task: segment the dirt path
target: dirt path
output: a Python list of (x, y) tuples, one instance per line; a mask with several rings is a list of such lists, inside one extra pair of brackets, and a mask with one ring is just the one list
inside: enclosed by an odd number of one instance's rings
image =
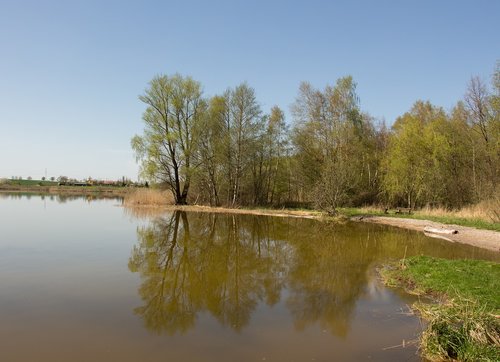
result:
[[(443, 224), (426, 220), (395, 218), (379, 216), (365, 216), (363, 217), (355, 217), (351, 219), (357, 221), (368, 222), (394, 226), (424, 232), (427, 236), (441, 238), (453, 242), (457, 242), (471, 245), (482, 248), (499, 252), (500, 250), (500, 232), (456, 225)], [(431, 227), (439, 229), (453, 229), (459, 232), (455, 234), (431, 234), (424, 231), (425, 227)]]

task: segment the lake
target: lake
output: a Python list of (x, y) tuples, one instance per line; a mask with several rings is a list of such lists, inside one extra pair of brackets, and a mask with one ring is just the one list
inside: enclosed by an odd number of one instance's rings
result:
[(449, 258), (477, 258), (500, 261), (498, 253), (427, 237), (416, 232), (366, 223), (335, 224), (316, 220), (248, 215), (172, 212), (152, 215), (123, 208), (119, 199), (0, 194), (0, 361), (363, 361), (420, 361), (414, 342), (422, 328), (420, 320), (409, 312), (408, 307), (415, 299), (399, 290), (384, 288), (378, 279), (375, 268), (387, 261), (418, 254)]

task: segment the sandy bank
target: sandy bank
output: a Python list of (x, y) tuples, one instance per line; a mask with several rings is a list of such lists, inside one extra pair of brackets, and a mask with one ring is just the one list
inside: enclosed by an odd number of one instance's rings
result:
[(426, 220), (422, 220), (401, 218), (395, 218), (380, 216), (364, 216), (351, 218), (355, 221), (368, 222), (387, 225), (424, 232), (425, 227), (431, 227), (439, 229), (453, 229), (459, 232), (456, 234), (448, 234), (444, 235), (436, 234), (430, 234), (426, 233), (426, 235), (433, 237), (437, 237), (445, 239), (451, 242), (457, 242), (499, 252), (500, 250), (500, 232), (491, 230), (486, 230), (456, 225), (450, 225)]
[[(191, 205), (170, 205), (161, 207), (162, 210), (178, 210), (192, 212), (224, 213), (235, 214), (261, 215), (265, 216), (288, 217), (292, 217), (313, 219), (322, 217), (322, 213), (317, 211), (301, 210), (290, 210), (282, 209), (284, 210), (262, 209), (242, 209), (218, 207)], [(132, 206), (134, 209), (136, 206)]]

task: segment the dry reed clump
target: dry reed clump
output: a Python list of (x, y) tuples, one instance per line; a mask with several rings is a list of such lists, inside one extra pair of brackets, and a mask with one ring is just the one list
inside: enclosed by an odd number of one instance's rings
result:
[(170, 192), (168, 191), (156, 189), (140, 189), (126, 195), (124, 201), (124, 205), (129, 207), (138, 206), (165, 206), (174, 204), (173, 198)]
[(500, 222), (500, 198), (493, 198), (495, 199), (485, 200), (473, 205), (467, 206), (459, 210), (449, 210), (444, 208), (434, 207), (426, 207), (418, 211), (417, 214), (441, 217), (451, 217), (482, 220), (487, 222), (498, 223)]
[(420, 347), (424, 356), (432, 361), (444, 361), (448, 360), (467, 361), (500, 361), (500, 323), (497, 317), (488, 312), (476, 302), (468, 300), (458, 303), (451, 301), (445, 304), (430, 305), (417, 302), (414, 306), (428, 322), (427, 327), (422, 334)]
[[(415, 215), (422, 217), (428, 216), (435, 217), (468, 219), (481, 220), (488, 223), (500, 223), (500, 196), (496, 196), (488, 200), (484, 200), (476, 204), (467, 206), (457, 210), (452, 210), (442, 207), (434, 207), (428, 206), (415, 210)], [(360, 208), (361, 212), (369, 214), (379, 214), (383, 211), (385, 207), (380, 205), (372, 205), (370, 206), (364, 206)]]
[(383, 212), (383, 211), (385, 208), (384, 206), (378, 205), (366, 205), (360, 208), (360, 212), (370, 214), (377, 214)]

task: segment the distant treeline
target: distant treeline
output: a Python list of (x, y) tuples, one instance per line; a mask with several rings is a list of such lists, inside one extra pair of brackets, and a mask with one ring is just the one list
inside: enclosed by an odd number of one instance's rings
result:
[(26, 180), (21, 177), (14, 177), (10, 179), (0, 179), (0, 184), (31, 187), (32, 186), (100, 186), (127, 187), (131, 186), (136, 187), (149, 187), (147, 182), (142, 183), (134, 182), (129, 179), (124, 177), (119, 180), (102, 180), (89, 178), (87, 179), (79, 180), (65, 176), (61, 176), (57, 178), (51, 177), (48, 181), (44, 176), (39, 180), (28, 177)]
[(409, 111), (398, 118), (390, 129), (360, 109), (355, 83), (349, 75), (320, 90), (307, 83), (302, 83), (291, 111), (293, 119), (289, 127), (285, 121), (284, 113), (277, 105), (264, 115), (252, 88), (245, 83), (210, 98), (203, 97), (201, 83), (180, 75), (155, 77), (140, 98), (147, 106), (143, 116), (145, 127), (143, 135), (132, 138), (132, 146), (141, 164), (141, 177), (151, 182), (165, 184), (172, 192), (178, 205), (193, 202), (227, 206), (254, 205), (295, 206), (308, 205), (333, 212), (339, 207), (381, 203), (415, 208), (426, 205), (457, 208), (499, 195), (498, 183), (500, 163), (500, 68), (497, 64), (490, 87), (477, 77), (471, 79), (464, 96), (450, 112), (424, 101), (417, 101)]

